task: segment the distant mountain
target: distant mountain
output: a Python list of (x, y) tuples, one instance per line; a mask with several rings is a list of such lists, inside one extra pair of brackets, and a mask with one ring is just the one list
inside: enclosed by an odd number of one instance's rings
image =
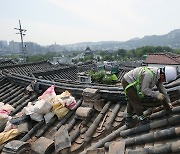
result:
[[(60, 45), (54, 44), (47, 46), (41, 46), (36, 43), (30, 42), (25, 42), (26, 47), (25, 51), (30, 54), (45, 53), (50, 51), (53, 52), (64, 52), (65, 50), (65, 54), (68, 51), (84, 51), (88, 47), (86, 46), (90, 47), (90, 49), (95, 51), (100, 50), (106, 50), (111, 51), (119, 49), (128, 49), (126, 50), (135, 49), (144, 46), (168, 46), (172, 48), (179, 48), (180, 50), (180, 29), (176, 29), (164, 35), (157, 35), (145, 36), (142, 38), (135, 37), (127, 41), (122, 42), (118, 41), (110, 41), (90, 42), (83, 42), (72, 44)], [(10, 41), (9, 44), (5, 41), (0, 41), (0, 53), (10, 54), (15, 53), (19, 53), (22, 51), (21, 47), (21, 43), (19, 42)]]
[(127, 48), (135, 48), (143, 46), (168, 46), (174, 48), (180, 48), (180, 29), (177, 29), (172, 31), (167, 34), (163, 35), (157, 35), (145, 36), (141, 39), (135, 40), (130, 40), (123, 43)]
[(130, 41), (136, 41), (141, 39), (138, 37), (136, 37), (129, 40)]
[(67, 49), (68, 51), (68, 49), (81, 50), (85, 50), (88, 45), (92, 50), (109, 50), (116, 49), (117, 45), (118, 47), (121, 42), (119, 41), (102, 41), (100, 42), (83, 42), (72, 44), (62, 46)]
[(180, 48), (180, 29), (177, 29), (172, 31), (167, 34), (163, 35), (157, 35), (145, 36), (142, 38), (141, 39), (137, 37), (124, 42), (115, 41), (111, 41), (93, 42), (86, 42), (78, 43), (70, 45), (66, 45), (66, 47), (75, 47), (79, 49), (85, 48), (87, 46), (94, 50), (115, 50), (120, 48), (123, 49), (131, 49), (144, 46), (168, 46), (172, 48)]

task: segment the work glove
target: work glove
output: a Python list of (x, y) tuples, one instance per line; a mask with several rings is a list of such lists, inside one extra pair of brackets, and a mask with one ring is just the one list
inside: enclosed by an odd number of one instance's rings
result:
[(164, 98), (164, 95), (161, 93), (159, 93), (157, 97), (158, 100), (162, 102)]

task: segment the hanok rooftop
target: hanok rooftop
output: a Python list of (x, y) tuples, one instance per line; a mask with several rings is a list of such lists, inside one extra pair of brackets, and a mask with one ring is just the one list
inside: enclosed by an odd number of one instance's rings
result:
[(159, 64), (174, 65), (179, 65), (180, 63), (180, 55), (178, 55), (172, 54), (174, 55), (167, 53), (156, 53), (152, 54), (148, 54), (148, 55), (145, 61), (146, 64)]
[[(93, 70), (97, 69), (96, 64), (92, 63), (77, 65), (53, 65), (46, 61), (35, 63), (0, 65), (1, 74), (0, 83), (0, 151), (4, 154), (26, 153), (45, 154), (57, 153), (88, 154), (136, 154), (134, 153), (151, 154), (180, 153), (180, 79), (165, 85), (174, 108), (171, 113), (167, 114), (162, 104), (155, 104), (148, 102), (143, 104), (145, 110), (144, 114), (150, 117), (150, 123), (145, 125), (138, 125), (129, 129), (124, 124), (124, 115), (126, 107), (126, 99), (121, 84), (110, 85), (84, 82), (77, 81), (79, 73), (83, 79), (87, 78), (81, 73), (89, 70)], [(120, 67), (117, 73), (119, 83), (123, 75), (133, 67)], [(168, 59), (167, 56), (161, 55), (162, 56)], [(179, 64), (177, 60), (173, 60)], [(147, 63), (150, 61), (147, 59)]]

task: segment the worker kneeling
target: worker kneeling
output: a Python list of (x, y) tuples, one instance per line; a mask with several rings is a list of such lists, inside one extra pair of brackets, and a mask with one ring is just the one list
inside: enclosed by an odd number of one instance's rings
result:
[[(177, 75), (177, 70), (173, 67), (167, 66), (163, 68), (149, 67), (139, 67), (132, 70), (125, 74), (122, 80), (122, 84), (127, 100), (127, 112), (125, 120), (126, 125), (129, 126), (132, 124), (133, 120), (132, 116), (134, 111), (137, 114), (139, 122), (143, 125), (149, 122), (148, 118), (143, 114), (143, 107), (141, 103), (141, 102), (144, 98), (148, 98), (150, 97), (156, 99), (156, 100), (161, 102), (167, 110), (169, 110), (173, 107), (168, 103), (170, 103), (170, 99), (165, 88), (163, 84), (163, 82), (169, 82), (176, 79)], [(153, 91), (152, 89), (156, 84), (158, 91)]]

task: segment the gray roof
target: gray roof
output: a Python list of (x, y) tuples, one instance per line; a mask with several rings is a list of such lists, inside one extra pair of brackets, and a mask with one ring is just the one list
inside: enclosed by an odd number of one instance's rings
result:
[[(126, 153), (165, 153), (180, 152), (179, 132), (180, 116), (180, 93), (179, 88), (180, 84), (179, 80), (166, 86), (174, 108), (168, 116), (163, 107), (158, 104), (154, 104), (151, 102), (143, 104), (145, 110), (145, 114), (150, 116), (150, 123), (142, 126), (137, 125), (130, 129), (125, 127), (123, 118), (126, 105), (125, 97), (121, 86), (88, 84), (83, 84), (71, 82), (58, 82), (36, 78), (39, 84), (40, 93), (27, 93), (25, 89), (35, 78), (14, 73), (4, 72), (3, 78), (0, 82), (0, 102), (11, 104), (16, 109), (9, 114), (13, 116), (18, 113), (30, 102), (37, 100), (38, 96), (54, 83), (56, 93), (59, 94), (66, 90), (67, 90), (77, 99), (77, 107), (91, 106), (94, 108), (94, 112), (84, 119), (78, 119), (75, 112), (77, 108), (71, 111), (63, 118), (59, 120), (55, 115), (47, 125), (44, 121), (38, 122), (32, 122), (27, 133), (19, 135), (14, 141), (7, 141), (4, 145), (0, 147), (0, 150), (6, 151), (10, 147), (10, 149), (21, 150), (32, 150), (43, 153), (53, 153), (54, 147), (54, 137), (58, 135), (61, 139), (61, 142), (56, 141), (59, 147), (55, 149), (67, 150), (71, 153), (115, 153), (115, 151)], [(91, 89), (99, 89), (96, 91)], [(28, 141), (29, 144), (23, 141)]]

